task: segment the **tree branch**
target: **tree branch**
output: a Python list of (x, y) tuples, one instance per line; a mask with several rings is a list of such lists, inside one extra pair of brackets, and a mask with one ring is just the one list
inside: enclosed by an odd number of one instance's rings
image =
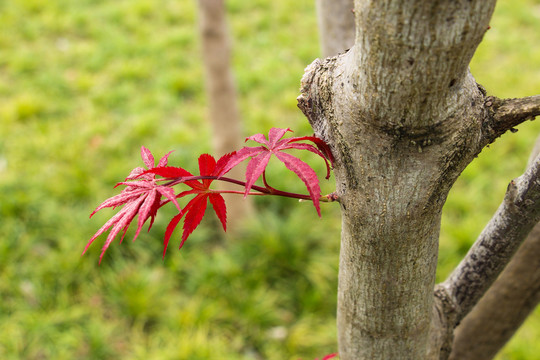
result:
[[(533, 229), (503, 272), (476, 305), (455, 330), (455, 338), (451, 347), (450, 360), (461, 359), (459, 360), (489, 359), (493, 358), (512, 336), (537, 305), (540, 301), (540, 222)], [(538, 138), (530, 157), (529, 164), (540, 152), (540, 138)]]
[(485, 105), (492, 110), (488, 121), (484, 123), (484, 135), (486, 145), (492, 142), (507, 131), (515, 131), (514, 127), (527, 120), (531, 120), (540, 115), (540, 95), (514, 99), (501, 99), (494, 97), (487, 97)]
[(540, 220), (540, 157), (537, 157), (522, 176), (510, 182), (504, 200), (493, 217), (463, 260), (449, 277), (442, 285), (453, 301), (457, 310), (456, 325), (462, 320), (477, 303), (502, 271), (533, 227)]
[(535, 308), (540, 301), (540, 225), (537, 225), (531, 232), (510, 263), (497, 280), (456, 329), (450, 360), (458, 360), (491, 359), (496, 355)]

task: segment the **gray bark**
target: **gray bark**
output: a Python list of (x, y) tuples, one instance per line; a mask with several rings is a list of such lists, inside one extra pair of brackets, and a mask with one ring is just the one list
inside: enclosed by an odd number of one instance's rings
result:
[[(537, 224), (530, 233), (497, 280), (471, 311), (462, 321), (456, 329), (450, 359), (471, 360), (493, 358), (511, 337), (537, 305), (540, 301), (540, 224)], [(539, 139), (532, 154), (530, 161), (531, 165), (540, 152), (540, 139)], [(509, 235), (504, 234), (505, 239)]]
[(540, 227), (535, 227), (500, 277), (456, 329), (450, 360), (459, 360), (492, 359), (511, 337), (540, 302)]
[[(377, 1), (355, 0), (356, 42), (349, 52), (323, 60), (316, 60), (307, 68), (303, 78), (299, 105), (318, 136), (329, 142), (336, 159), (335, 171), (337, 188), (342, 210), (342, 231), (338, 299), (338, 327), (340, 359), (437, 359), (450, 351), (452, 331), (459, 313), (454, 294), (439, 286), (433, 297), (441, 210), (449, 190), (460, 173), (484, 147), (513, 126), (537, 114), (538, 98), (525, 100), (526, 105), (487, 96), (468, 71), (468, 64), (488, 25), (496, 1)], [(472, 306), (478, 298), (470, 298)], [(508, 112), (515, 104), (517, 110)]]
[[(206, 86), (210, 111), (210, 117), (213, 133), (213, 146), (215, 153), (219, 156), (241, 148), (243, 144), (242, 130), (237, 100), (237, 96), (231, 64), (231, 42), (226, 21), (224, 0), (199, 0), (200, 28), (202, 47), (206, 76)], [(234, 229), (251, 210), (251, 201), (237, 196), (224, 194), (228, 207), (228, 227)], [(230, 171), (231, 177), (241, 179), (245, 178), (245, 165), (240, 165)]]
[(537, 158), (522, 176), (512, 181), (509, 185), (504, 201), (463, 260), (449, 277), (442, 285), (450, 295), (458, 311), (457, 322), (464, 318), (476, 304), (510, 261), (522, 242), (540, 219), (540, 158)]
[(354, 0), (316, 0), (322, 56), (325, 57), (333, 56), (343, 52), (353, 46), (355, 34), (354, 27), (354, 16), (353, 12), (354, 4)]

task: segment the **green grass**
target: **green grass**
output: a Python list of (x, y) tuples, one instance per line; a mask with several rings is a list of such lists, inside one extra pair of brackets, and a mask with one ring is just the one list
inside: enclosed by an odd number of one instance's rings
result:
[[(114, 194), (113, 185), (140, 164), (139, 149), (144, 144), (158, 156), (174, 148), (171, 163), (194, 169), (197, 154), (211, 150), (194, 1), (12, 0), (0, 2), (0, 281), (0, 359), (313, 359), (336, 350), (335, 316), (340, 222), (338, 206), (324, 204), (322, 221), (310, 206), (285, 199), (259, 199), (257, 216), (233, 238), (221, 234), (211, 216), (178, 253), (172, 243), (164, 262), (161, 257), (163, 231), (172, 213), (160, 214), (150, 234), (143, 233), (136, 242), (113, 243), (99, 268), (100, 239), (84, 257), (79, 256), (87, 240), (113, 212), (105, 210), (88, 221), (88, 214), (104, 199)], [(303, 68), (319, 55), (313, 0), (301, 0), (292, 7), (286, 1), (228, 1), (229, 19), (234, 39), (234, 65), (246, 135), (266, 131), (272, 126), (291, 127), (300, 135), (310, 133), (309, 125), (295, 106)], [(443, 218), (439, 278), (444, 278), (458, 262), (500, 202), (509, 179), (520, 175), (540, 127), (533, 122), (521, 125), (519, 133), (506, 135), (490, 147), (464, 172), (449, 197)], [(531, 96), (540, 89), (540, 4), (534, 0), (500, 3), (486, 38), (473, 62), (472, 71), (491, 93), (503, 97)], [(537, 310), (498, 359), (533, 359), (540, 351), (540, 314)], [(303, 188), (286, 175), (277, 166), (276, 187)]]

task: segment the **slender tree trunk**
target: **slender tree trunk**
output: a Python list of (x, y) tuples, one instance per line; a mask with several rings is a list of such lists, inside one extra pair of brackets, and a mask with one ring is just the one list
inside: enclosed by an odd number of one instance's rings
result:
[[(340, 358), (346, 360), (373, 359), (436, 359), (448, 356), (453, 328), (478, 300), (512, 255), (515, 242), (499, 258), (500, 264), (483, 272), (487, 276), (483, 286), (473, 284), (474, 291), (459, 297), (452, 286), (434, 289), (441, 211), (449, 190), (461, 172), (483, 148), (513, 126), (540, 112), (540, 98), (527, 99), (521, 104), (489, 97), (468, 71), (468, 65), (489, 24), (496, 1), (439, 1), (355, 0), (356, 44), (347, 53), (320, 61), (316, 60), (306, 69), (298, 102), (317, 134), (329, 143), (336, 158), (335, 175), (342, 211), (342, 232), (338, 297), (338, 329)], [(516, 194), (528, 193), (528, 179), (516, 184)], [(526, 232), (516, 232), (516, 238), (526, 236)], [(521, 207), (521, 199), (511, 206)], [(488, 252), (478, 252), (483, 260)]]
[(353, 12), (354, 4), (354, 0), (316, 0), (321, 48), (323, 57), (334, 56), (345, 51), (353, 46), (355, 33), (354, 28), (354, 16)]
[[(243, 146), (240, 116), (237, 101), (237, 95), (230, 61), (231, 55), (231, 43), (226, 21), (224, 0), (199, 0), (200, 28), (203, 54), (206, 76), (206, 86), (210, 109), (210, 118), (213, 131), (213, 145), (215, 153), (222, 155), (238, 149)], [(242, 199), (242, 197), (225, 194), (228, 207), (228, 221), (229, 227), (234, 229), (251, 210), (251, 203), (249, 199)], [(238, 165), (231, 172), (231, 176), (240, 179), (245, 175), (245, 169)]]

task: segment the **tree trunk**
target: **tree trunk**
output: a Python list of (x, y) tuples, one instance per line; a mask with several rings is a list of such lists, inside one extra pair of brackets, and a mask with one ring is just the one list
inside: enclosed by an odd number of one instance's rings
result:
[[(220, 156), (238, 149), (244, 145), (241, 128), (240, 115), (238, 108), (236, 91), (230, 62), (231, 54), (230, 38), (225, 17), (225, 7), (224, 0), (199, 0), (200, 28), (203, 54), (206, 76), (206, 87), (210, 110), (210, 117), (213, 133), (213, 142), (214, 152)], [(228, 208), (228, 227), (234, 229), (251, 210), (251, 201), (238, 196), (224, 194)], [(230, 175), (235, 178), (242, 179), (245, 173), (245, 166), (240, 165), (231, 170)]]
[(354, 0), (316, 0), (321, 48), (323, 57), (334, 56), (345, 51), (353, 46), (355, 33), (354, 30), (354, 16), (353, 12), (354, 4)]
[[(317, 60), (307, 67), (303, 78), (299, 106), (308, 118), (316, 134), (329, 143), (336, 158), (335, 172), (342, 213), (342, 230), (338, 298), (338, 330), (340, 358), (344, 360), (375, 359), (437, 359), (448, 355), (455, 320), (466, 313), (455, 309), (459, 304), (476, 303), (483, 288), (459, 300), (445, 287), (437, 287), (438, 295), (434, 297), (434, 290), (441, 211), (449, 190), (461, 172), (483, 148), (513, 126), (540, 112), (540, 98), (529, 98), (513, 112), (510, 108), (517, 103), (488, 97), (469, 72), (468, 65), (489, 24), (496, 1), (437, 1), (355, 0), (356, 44), (348, 52), (322, 61)], [(491, 271), (486, 281), (488, 287), (497, 270)]]

